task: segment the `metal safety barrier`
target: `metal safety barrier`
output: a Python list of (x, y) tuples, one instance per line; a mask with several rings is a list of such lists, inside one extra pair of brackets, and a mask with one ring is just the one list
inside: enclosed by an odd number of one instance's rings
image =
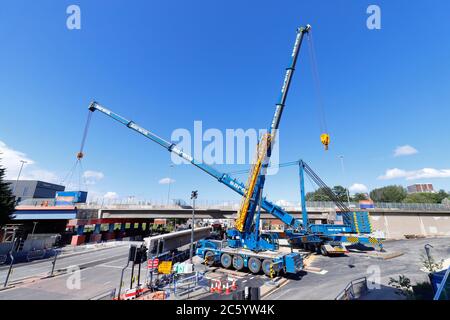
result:
[(338, 296), (334, 299), (337, 300), (356, 300), (358, 299), (366, 293), (368, 292), (367, 279), (368, 278), (364, 277), (352, 281), (348, 284), (344, 290), (340, 292)]
[(178, 297), (197, 290), (203, 290), (207, 292), (209, 288), (209, 281), (205, 278), (203, 273), (198, 272), (193, 273), (195, 274), (185, 277), (179, 278), (175, 277), (173, 283), (173, 291), (174, 295)]

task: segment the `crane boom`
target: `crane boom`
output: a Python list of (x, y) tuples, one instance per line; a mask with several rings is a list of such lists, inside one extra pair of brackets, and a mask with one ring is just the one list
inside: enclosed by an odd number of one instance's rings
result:
[[(139, 133), (168, 150), (170, 152), (174, 153), (215, 178), (220, 182), (241, 195), (245, 194), (245, 186), (243, 183), (227, 174), (220, 172), (211, 166), (195, 160), (191, 155), (182, 151), (173, 143), (167, 141), (132, 121), (127, 119), (104, 107), (95, 101), (90, 104), (89, 109), (91, 112), (98, 111), (108, 116), (132, 130)], [(301, 221), (296, 219), (280, 207), (263, 198), (261, 201), (261, 206), (264, 210), (278, 219), (279, 219), (288, 226), (294, 229), (299, 229), (301, 226)]]
[(249, 232), (252, 228), (254, 218), (257, 205), (259, 202), (265, 182), (266, 168), (270, 160), (272, 148), (275, 142), (276, 135), (280, 122), (297, 62), (304, 34), (309, 32), (311, 28), (310, 24), (305, 26), (298, 28), (295, 43), (292, 52), (290, 65), (287, 67), (283, 83), (279, 100), (276, 106), (269, 133), (262, 137), (257, 147), (255, 162), (252, 167), (246, 186), (246, 192), (243, 197), (239, 208), (235, 225), (236, 229), (240, 232)]

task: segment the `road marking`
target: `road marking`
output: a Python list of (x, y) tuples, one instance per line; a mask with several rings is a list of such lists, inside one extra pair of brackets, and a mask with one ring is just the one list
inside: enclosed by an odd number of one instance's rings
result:
[(247, 281), (248, 280), (243, 280), (242, 283), (246, 283)]
[(254, 279), (256, 277), (254, 276), (249, 278), (251, 279), (250, 280)]
[(320, 275), (324, 275), (328, 273), (328, 271), (323, 269), (322, 270), (318, 272), (319, 271), (315, 271), (307, 270), (308, 273), (318, 274)]
[(112, 282), (110, 281), (105, 282), (103, 285), (106, 285)]
[[(123, 269), (123, 267), (110, 265), (102, 264), (97, 266), (101, 267), (114, 268), (119, 269)], [(130, 266), (126, 269), (131, 268)]]

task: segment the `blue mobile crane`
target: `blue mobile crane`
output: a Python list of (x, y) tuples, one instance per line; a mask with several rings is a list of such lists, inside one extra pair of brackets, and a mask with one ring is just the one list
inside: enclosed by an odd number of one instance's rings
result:
[(263, 209), (284, 223), (289, 231), (288, 236), (292, 238), (292, 243), (310, 243), (315, 235), (323, 244), (323, 235), (334, 235), (334, 240), (339, 239), (341, 233), (354, 231), (354, 227), (346, 225), (316, 225), (307, 223), (307, 214), (305, 209), (306, 219), (303, 215), (303, 223), (285, 211), (280, 207), (268, 201), (262, 194), (265, 178), (265, 172), (267, 168), (276, 131), (278, 128), (300, 48), (304, 34), (309, 33), (310, 25), (298, 29), (292, 57), (291, 65), (287, 68), (282, 88), (280, 102), (276, 105), (276, 109), (269, 134), (262, 137), (258, 146), (256, 162), (249, 177), (249, 181), (246, 185), (226, 173), (222, 173), (207, 164), (197, 161), (190, 155), (184, 152), (173, 143), (165, 140), (150, 131), (102, 106), (97, 102), (92, 102), (89, 107), (90, 112), (84, 133), (82, 146), (77, 156), (78, 160), (83, 157), (83, 149), (89, 123), (93, 112), (98, 111), (105, 114), (129, 128), (141, 134), (199, 168), (244, 197), (236, 223), (236, 227), (228, 232), (228, 241), (205, 240), (200, 242), (196, 253), (205, 258), (206, 263), (210, 264), (220, 261), (223, 267), (233, 266), (237, 271), (247, 266), (253, 273), (258, 273), (262, 269), (267, 274), (274, 270), (290, 273), (296, 273), (301, 270), (303, 265), (301, 256), (297, 253), (284, 253), (278, 252), (278, 236), (273, 233), (259, 233), (259, 222), (260, 210)]
[[(368, 211), (354, 211), (350, 210), (303, 160), (298, 161), (300, 188), (300, 193), (302, 216), (302, 226), (301, 230), (286, 230), (286, 235), (291, 245), (300, 247), (309, 251), (315, 251), (324, 255), (335, 255), (347, 253), (344, 243), (349, 243), (353, 244), (357, 243), (371, 245), (378, 245), (381, 251), (383, 250), (382, 239), (370, 236), (373, 231)], [(305, 180), (305, 174), (309, 176), (321, 189), (336, 206), (342, 216), (343, 224), (313, 224), (309, 223), (308, 214), (306, 205)]]
[[(261, 208), (271, 212), (285, 223), (296, 229), (300, 227), (300, 223), (280, 208), (270, 203), (261, 196), (265, 180), (265, 172), (271, 155), (271, 151), (284, 107), (304, 35), (312, 28), (308, 25), (298, 28), (290, 65), (286, 71), (279, 102), (276, 104), (276, 108), (269, 133), (263, 136), (258, 145), (256, 160), (246, 186), (225, 174), (221, 173), (209, 166), (196, 160), (178, 148), (175, 144), (168, 142), (147, 130), (109, 110), (103, 107), (98, 102), (92, 102), (89, 108), (90, 111), (100, 111), (130, 128), (142, 134), (206, 172), (243, 196), (243, 201), (236, 220), (236, 228), (227, 231), (228, 241), (200, 240), (197, 254), (205, 258), (206, 263), (212, 263), (219, 259), (224, 267), (230, 267), (233, 263), (233, 267), (239, 270), (247, 266), (253, 273), (258, 273), (262, 267), (266, 274), (270, 274), (271, 270), (282, 271), (289, 273), (296, 273), (302, 269), (303, 265), (301, 256), (297, 253), (282, 253), (277, 251), (279, 248), (277, 235), (272, 233), (261, 234), (259, 230), (260, 212)], [(81, 149), (79, 156), (83, 156)], [(90, 123), (90, 113), (88, 119)]]

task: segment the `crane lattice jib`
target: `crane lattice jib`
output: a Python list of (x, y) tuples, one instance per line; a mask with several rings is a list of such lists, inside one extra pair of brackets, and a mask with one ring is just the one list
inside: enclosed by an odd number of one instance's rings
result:
[(268, 148), (270, 144), (271, 138), (271, 134), (265, 134), (258, 145), (254, 163), (250, 172), (248, 180), (246, 186), (246, 191), (242, 199), (239, 211), (236, 219), (235, 224), (236, 229), (243, 233), (245, 224), (250, 203), (253, 196), (257, 180), (261, 170), (262, 165), (266, 158)]

